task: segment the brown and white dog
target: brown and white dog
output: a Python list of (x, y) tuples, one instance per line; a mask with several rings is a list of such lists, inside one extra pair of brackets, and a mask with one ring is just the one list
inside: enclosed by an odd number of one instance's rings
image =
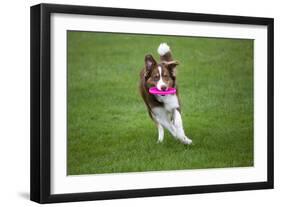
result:
[(191, 144), (193, 141), (186, 136), (183, 128), (181, 115), (180, 110), (180, 105), (179, 101), (178, 90), (177, 90), (176, 94), (164, 95), (154, 95), (149, 93), (149, 88), (155, 86), (158, 90), (162, 90), (164, 91), (171, 87), (176, 88), (176, 67), (178, 64), (178, 62), (173, 60), (170, 48), (166, 43), (161, 43), (158, 48), (158, 52), (160, 56), (160, 61), (158, 64), (152, 55), (145, 55), (145, 67), (141, 70), (140, 75), (140, 91), (143, 99), (147, 107), (149, 115), (156, 124), (158, 128), (158, 142), (162, 142), (164, 138), (164, 127), (171, 133), (173, 137), (179, 140), (184, 144)]

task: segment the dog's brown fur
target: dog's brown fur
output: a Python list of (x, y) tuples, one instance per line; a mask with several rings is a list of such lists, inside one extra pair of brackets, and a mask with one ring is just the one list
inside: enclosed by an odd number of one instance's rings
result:
[[(155, 77), (159, 76), (158, 66), (161, 66), (163, 70), (162, 74), (169, 87), (177, 88), (176, 93), (177, 97), (178, 95), (178, 88), (176, 84), (176, 67), (179, 63), (177, 61), (173, 61), (171, 53), (170, 52), (160, 57), (161, 62), (159, 63), (158, 64), (152, 56), (153, 55), (146, 55), (145, 58), (145, 67), (141, 70), (140, 74), (140, 78), (139, 89), (142, 97), (146, 105), (149, 114), (152, 119), (152, 108), (155, 107), (162, 106), (163, 108), (163, 103), (158, 101), (155, 96), (155, 95), (149, 93), (149, 89), (151, 86), (155, 86), (156, 82), (154, 80)], [(180, 111), (180, 108), (177, 109)]]

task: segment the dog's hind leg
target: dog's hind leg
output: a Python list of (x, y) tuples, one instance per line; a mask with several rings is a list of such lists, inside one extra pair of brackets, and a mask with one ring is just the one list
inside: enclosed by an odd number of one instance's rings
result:
[(156, 142), (160, 143), (163, 142), (164, 138), (164, 130), (161, 124), (157, 123), (158, 131), (158, 141)]

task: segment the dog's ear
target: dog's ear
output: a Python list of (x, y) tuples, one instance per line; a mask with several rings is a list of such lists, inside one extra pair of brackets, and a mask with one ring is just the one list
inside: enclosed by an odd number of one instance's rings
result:
[(179, 62), (175, 60), (171, 61), (164, 61), (163, 63), (168, 69), (173, 77), (177, 76), (176, 75), (176, 66), (179, 65)]
[(157, 64), (155, 60), (152, 55), (148, 54), (150, 55), (146, 55), (145, 58), (145, 69), (146, 69), (145, 73), (145, 77), (149, 76), (148, 75)]

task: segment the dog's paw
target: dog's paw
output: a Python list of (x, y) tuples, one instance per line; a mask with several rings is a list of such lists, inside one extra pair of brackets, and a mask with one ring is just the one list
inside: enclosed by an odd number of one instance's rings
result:
[(185, 136), (181, 139), (180, 140), (181, 142), (186, 145), (191, 145), (192, 144), (192, 140)]
[(157, 143), (158, 144), (164, 143), (163, 142), (163, 140), (159, 140), (158, 138)]

